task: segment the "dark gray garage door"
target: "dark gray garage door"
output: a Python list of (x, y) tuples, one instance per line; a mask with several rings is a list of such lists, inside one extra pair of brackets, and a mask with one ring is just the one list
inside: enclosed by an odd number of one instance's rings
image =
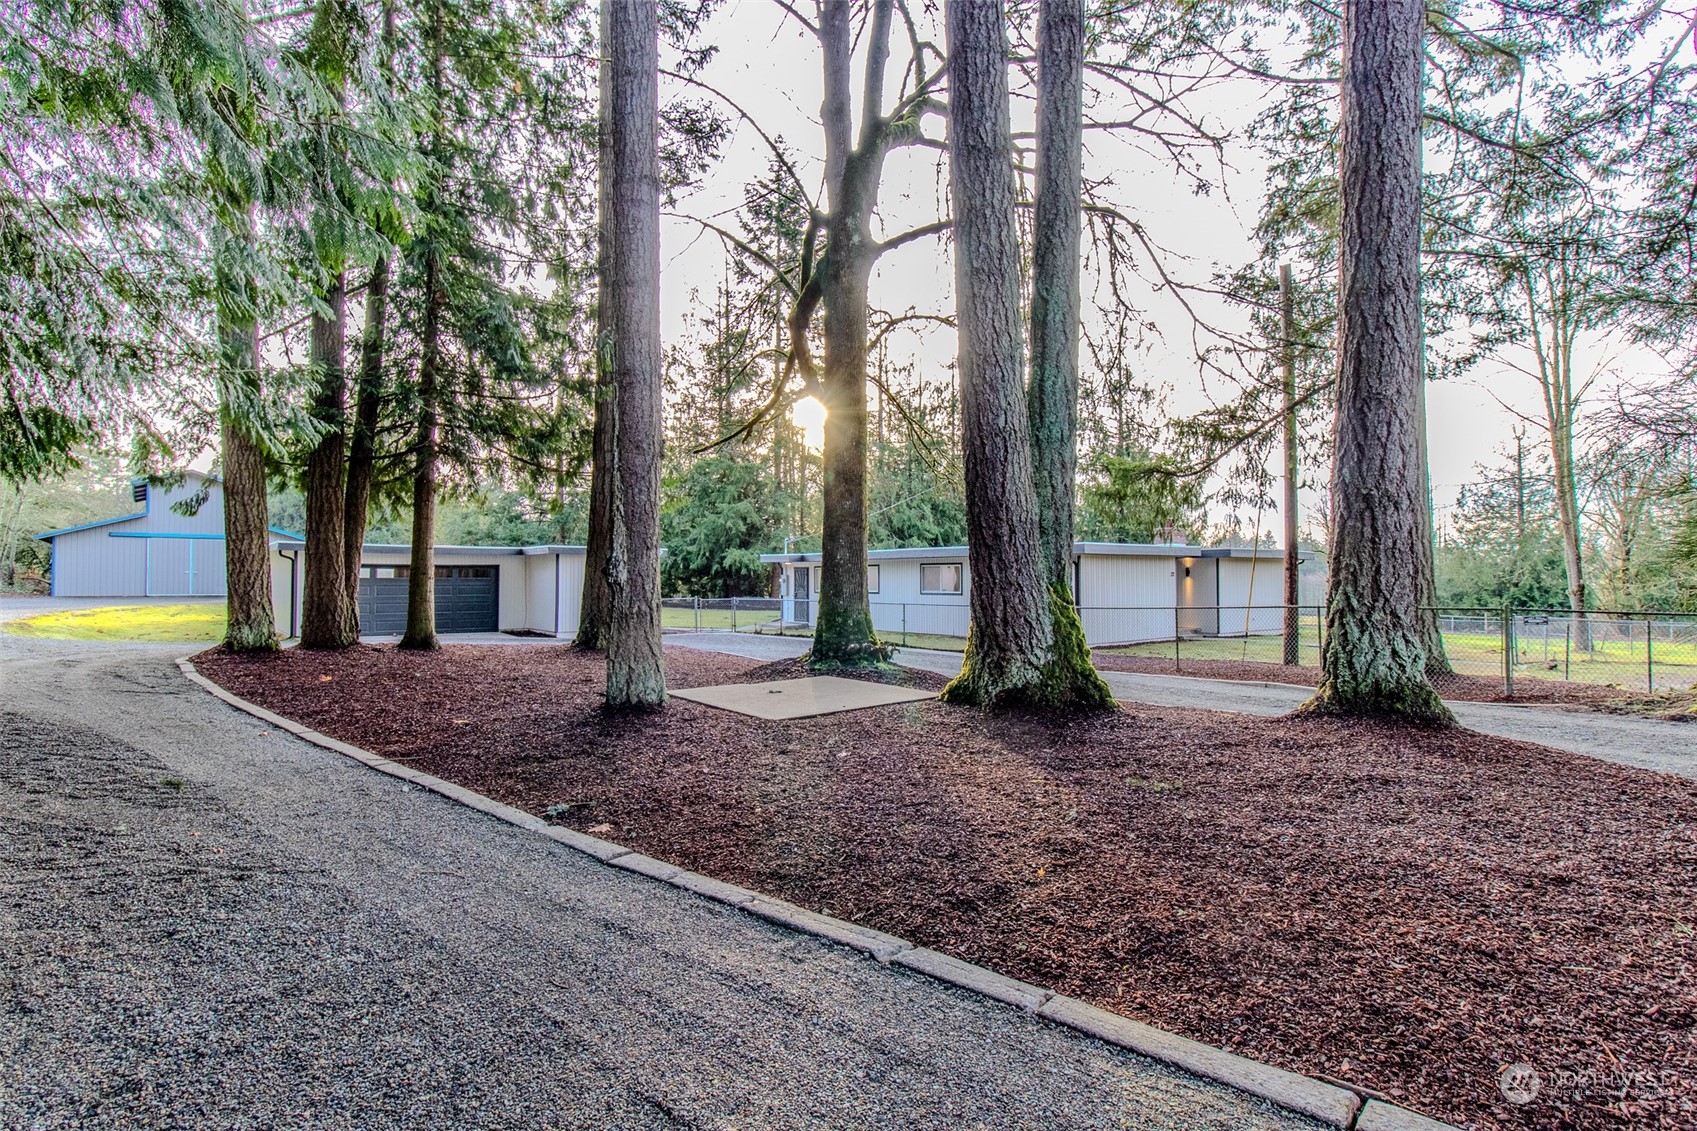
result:
[[(437, 566), (435, 585), (435, 626), (438, 633), (493, 632), (498, 630), (498, 569), (493, 566)], [(362, 567), (359, 591), (360, 628), (363, 634), (401, 634), (405, 632), (409, 568), (405, 566), (367, 566)]]

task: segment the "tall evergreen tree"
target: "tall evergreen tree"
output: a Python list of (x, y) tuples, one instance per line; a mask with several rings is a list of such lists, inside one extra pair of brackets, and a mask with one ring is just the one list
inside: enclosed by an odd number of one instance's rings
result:
[(611, 535), (606, 569), (610, 600), (607, 642), (606, 705), (613, 709), (659, 707), (667, 701), (661, 649), (659, 590), (659, 483), (663, 441), (659, 299), (658, 21), (656, 4), (644, 2), (609, 4), (606, 49), (609, 99), (601, 111), (608, 138), (607, 221), (602, 231), (611, 239), (610, 253), (604, 256), (606, 278), (600, 340), (611, 383)]
[(1027, 699), (1044, 700), (1045, 671), (1054, 641), (1053, 613), (1040, 559), (1030, 433), (1022, 381), (1024, 357), (1019, 310), (1019, 261), (1006, 69), (1007, 41), (1000, 0), (949, 0), (945, 12), (950, 59), (950, 188), (955, 220), (957, 313), (962, 409), (962, 443), (967, 495), (968, 541), (972, 556), (971, 624), (962, 671), (941, 693), (945, 701), (986, 707)]
[(1055, 649), (1047, 665), (1045, 696), (1080, 705), (1108, 706), (1113, 702), (1110, 690), (1094, 669), (1072, 590), (1074, 503), (1077, 479), (1080, 295), (1079, 281), (1082, 190), (1083, 77), (1085, 18), (1082, 0), (1041, 0), (1038, 19), (1037, 142), (1033, 234), (1030, 377), (1028, 398), (1041, 571), (1049, 590)]
[[(610, 369), (601, 362), (603, 348), (598, 332), (594, 361), (589, 518), (583, 586), (579, 604), (579, 620), (574, 645), (598, 651), (606, 648), (611, 600), (607, 571), (612, 542), (612, 394)], [(607, 59), (612, 4), (604, 0), (600, 5), (599, 38), (600, 50), (597, 143), (597, 288), (596, 301), (597, 319), (607, 302), (606, 285), (612, 244), (610, 187), (611, 137), (606, 109), (611, 103), (611, 68)]]
[(320, 280), (310, 315), (310, 363), (315, 386), (311, 413), (320, 431), (307, 456), (305, 475), (307, 553), (302, 588), (301, 647), (341, 649), (357, 642), (359, 630), (356, 599), (348, 590), (345, 570), (346, 378), (346, 276), (349, 236), (344, 213), (346, 187), (335, 168), (339, 156), (329, 138), (342, 130), (349, 73), (354, 65), (356, 12), (347, 0), (318, 0), (303, 55), (326, 89), (328, 100), (311, 129), (319, 135), (313, 148), (317, 192), (312, 226)]
[(1425, 535), (1425, 485), (1419, 449), (1421, 400), (1420, 201), (1423, 39), (1426, 15), (1422, 0), (1347, 0), (1343, 14), (1338, 331), (1339, 349), (1331, 504), (1328, 605), (1322, 679), (1315, 696), (1301, 709), (1309, 713), (1394, 716), (1429, 722), (1451, 722), (1452, 717), (1428, 682), (1415, 559)]

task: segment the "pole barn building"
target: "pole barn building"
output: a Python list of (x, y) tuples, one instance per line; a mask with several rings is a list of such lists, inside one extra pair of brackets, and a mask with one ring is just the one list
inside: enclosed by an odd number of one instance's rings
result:
[[(133, 498), (144, 508), (136, 512), (37, 535), (52, 545), (51, 593), (64, 597), (226, 597), (223, 485), (216, 478), (189, 471), (180, 485), (166, 489), (138, 479), (132, 481)], [(442, 633), (508, 632), (570, 637), (576, 633), (585, 559), (584, 546), (439, 546), (435, 548), (436, 627)], [(405, 628), (410, 546), (367, 544), (363, 547), (358, 599), (362, 635), (399, 635)], [(298, 635), (302, 612), (306, 545), (301, 535), (271, 527), (270, 547), (272, 601), (276, 629), (287, 638)], [(177, 512), (173, 505), (199, 497), (206, 493), (192, 515)]]
[[(132, 480), (132, 497), (143, 508), (133, 513), (40, 534), (36, 537), (51, 544), (51, 593), (63, 597), (214, 597), (226, 595), (223, 487), (218, 479), (190, 470), (179, 485), (165, 489), (142, 479)], [(193, 514), (180, 513), (172, 507), (199, 497), (204, 489), (205, 497)]]

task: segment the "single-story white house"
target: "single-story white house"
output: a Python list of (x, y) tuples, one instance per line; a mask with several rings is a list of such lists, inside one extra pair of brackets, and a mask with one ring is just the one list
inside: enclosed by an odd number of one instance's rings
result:
[[(1283, 625), (1283, 550), (1271, 548), (1208, 548), (1187, 545), (1078, 542), (1074, 544), (1073, 591), (1089, 644), (1096, 646), (1170, 640), (1183, 636), (1236, 636), (1279, 633)], [(868, 583), (874, 627), (879, 632), (965, 637), (968, 628), (971, 573), (967, 546), (873, 550), (868, 553)], [(785, 622), (797, 625), (816, 624), (821, 554), (815, 553), (761, 555), (781, 570), (779, 587)]]
[[(583, 546), (543, 545), (521, 547), (437, 545), (435, 549), (436, 628), (440, 632), (523, 632), (571, 638), (577, 631), (586, 550)], [(365, 635), (399, 635), (405, 631), (410, 546), (368, 543), (363, 547), (359, 597), (360, 629)], [(287, 636), (298, 636), (301, 618), (306, 542), (289, 536), (272, 542), (272, 596), (278, 631)]]
[[(143, 507), (140, 511), (35, 535), (51, 545), (50, 590), (55, 597), (99, 597), (226, 596), (224, 506), (222, 483), (216, 478), (190, 470), (178, 486), (163, 489), (139, 477), (131, 481), (132, 499)], [(192, 515), (178, 513), (172, 506), (199, 495), (203, 489), (207, 495)], [(273, 527), (274, 535), (299, 537)]]

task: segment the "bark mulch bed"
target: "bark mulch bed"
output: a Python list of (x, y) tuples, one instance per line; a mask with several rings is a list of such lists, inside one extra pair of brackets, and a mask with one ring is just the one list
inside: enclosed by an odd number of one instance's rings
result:
[[(788, 722), (764, 722), (679, 700), (659, 714), (610, 718), (598, 709), (602, 661), (564, 648), (457, 647), (429, 656), (363, 646), (339, 655), (294, 650), (256, 661), (204, 653), (200, 669), (236, 693), (335, 736), (648, 854), (884, 930), (1277, 1066), (1360, 1084), (1437, 1117), (1477, 1128), (1694, 1128), (1697, 1114), (1697, 783), (1463, 731), (1148, 708), (1081, 720), (982, 715), (931, 701)], [(672, 647), (665, 654), (673, 686), (780, 677), (788, 668)], [(1524, 1108), (1506, 1104), (1497, 1087), (1501, 1068), (1521, 1061), (1543, 1073), (1543, 1091)]]
[[(1267, 682), (1317, 687), (1321, 670), (1312, 666), (1287, 666), (1257, 661), (1183, 659), (1176, 671), (1171, 658), (1095, 651), (1091, 658), (1097, 669), (1262, 683)], [(1513, 699), (1504, 694), (1502, 680), (1457, 674), (1440, 678), (1437, 687), (1442, 697), (1456, 701), (1534, 703), (1578, 706), (1603, 710), (1629, 693), (1612, 686), (1565, 681), (1524, 678), (1516, 679)]]

